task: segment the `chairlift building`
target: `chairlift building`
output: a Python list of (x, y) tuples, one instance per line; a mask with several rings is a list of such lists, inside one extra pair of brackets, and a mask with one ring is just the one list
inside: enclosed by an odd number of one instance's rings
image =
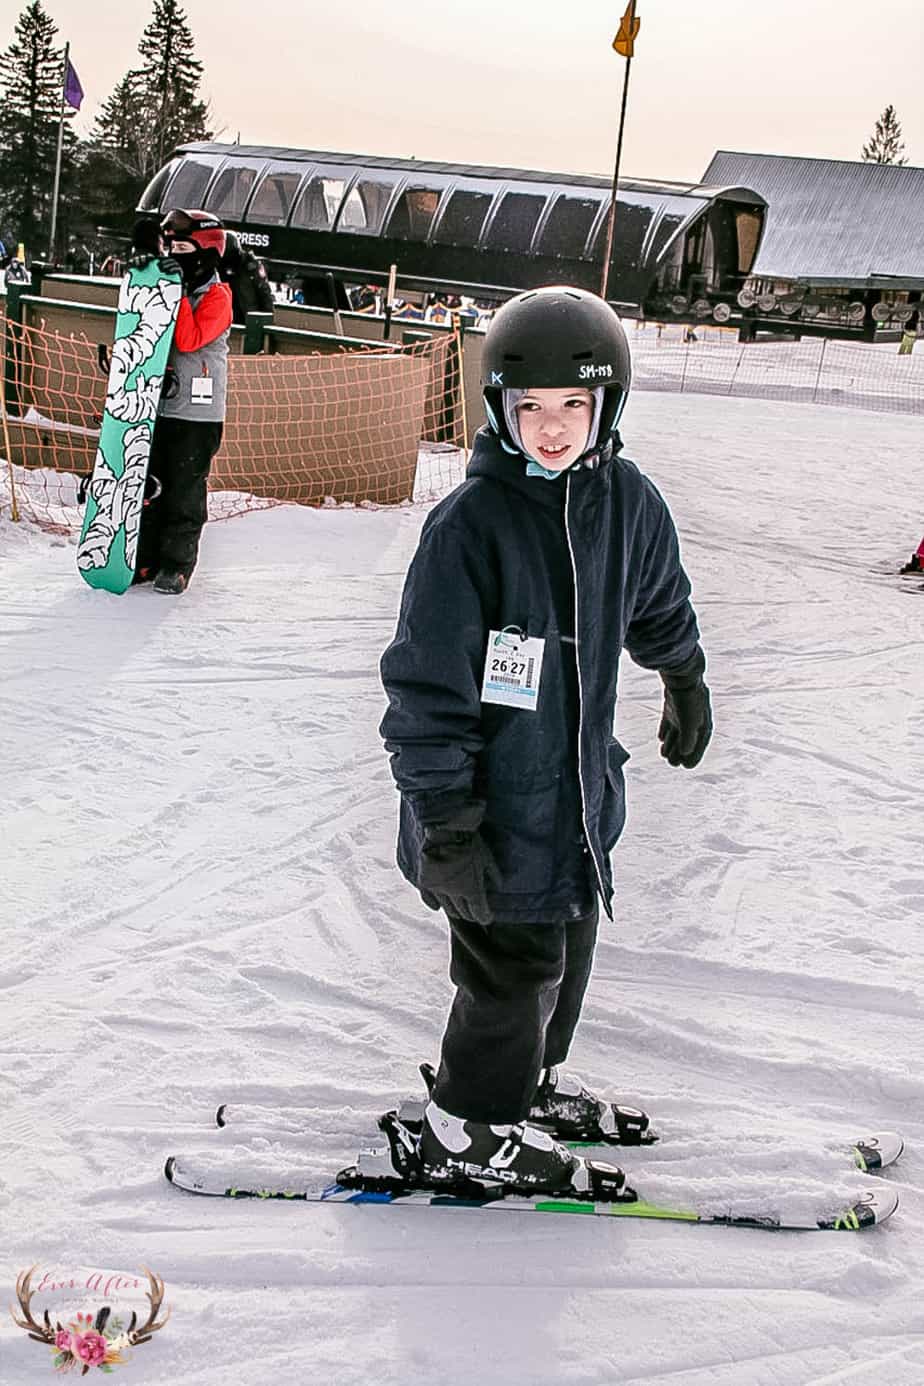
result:
[(739, 182), (760, 192), (767, 204), (766, 224), (749, 279), (738, 296), (749, 320), (748, 330), (782, 330), (874, 340), (878, 332), (917, 331), (924, 280), (924, 168), (825, 159), (717, 151), (704, 174), (705, 183)]

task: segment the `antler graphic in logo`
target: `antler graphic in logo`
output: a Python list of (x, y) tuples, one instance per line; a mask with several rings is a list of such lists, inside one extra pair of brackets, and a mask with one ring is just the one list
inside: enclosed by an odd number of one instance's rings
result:
[(143, 1268), (150, 1286), (147, 1296), (151, 1307), (147, 1319), (139, 1326), (137, 1313), (133, 1311), (127, 1331), (112, 1317), (110, 1306), (103, 1306), (95, 1316), (80, 1314), (65, 1327), (57, 1318), (53, 1324), (47, 1308), (44, 1313), (42, 1322), (37, 1322), (32, 1313), (31, 1304), (35, 1291), (31, 1288), (31, 1278), (37, 1266), (19, 1274), (16, 1287), (21, 1319), (11, 1307), (11, 1315), (18, 1326), (28, 1332), (30, 1338), (51, 1348), (56, 1354), (54, 1364), (57, 1371), (67, 1371), (82, 1365), (81, 1375), (86, 1375), (92, 1366), (108, 1371), (126, 1362), (123, 1351), (149, 1341), (166, 1323), (170, 1316), (169, 1306), (163, 1318), (158, 1321), (164, 1294), (163, 1280), (147, 1267)]

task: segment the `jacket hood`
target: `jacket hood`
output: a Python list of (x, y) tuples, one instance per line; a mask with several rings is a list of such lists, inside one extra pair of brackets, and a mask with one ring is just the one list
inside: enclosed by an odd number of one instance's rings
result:
[[(527, 459), (523, 455), (507, 451), (492, 431), (485, 426), (476, 433), (467, 471), (467, 478), (483, 476), (505, 483), (524, 493), (532, 500), (560, 509), (564, 505), (566, 471), (556, 480), (526, 476)], [(607, 470), (623, 446), (618, 431), (612, 433), (613, 448), (611, 454), (599, 464), (599, 471)]]

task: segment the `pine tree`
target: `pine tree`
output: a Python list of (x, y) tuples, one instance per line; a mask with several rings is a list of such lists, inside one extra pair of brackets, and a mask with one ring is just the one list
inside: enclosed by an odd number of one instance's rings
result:
[(862, 160), (882, 164), (905, 165), (907, 161), (904, 154), (901, 125), (896, 115), (894, 107), (890, 103), (876, 122), (874, 135), (862, 149)]
[[(42, 8), (41, 0), (32, 0), (16, 22), (13, 42), (0, 56), (0, 201), (4, 218), (4, 239), (24, 242), (29, 256), (42, 257), (47, 249), (63, 81), (63, 51), (53, 44), (58, 28)], [(65, 213), (74, 170), (76, 138), (65, 125), (62, 155), (62, 209)]]
[(198, 95), (204, 65), (194, 58), (194, 40), (184, 12), (176, 0), (154, 0), (153, 15), (139, 43), (141, 66), (126, 73), (100, 111), (86, 146), (82, 172), (82, 202), (94, 220), (115, 229), (128, 230), (141, 192), (157, 170), (167, 161), (177, 144), (209, 137), (207, 104)]
[(84, 148), (81, 169), (81, 203), (91, 222), (127, 230), (139, 197), (152, 172), (152, 129), (138, 72), (129, 72), (118, 83), (109, 99), (104, 103)]
[(139, 52), (143, 62), (138, 74), (146, 107), (153, 119), (151, 145), (152, 169), (160, 166), (179, 143), (208, 137), (208, 106), (198, 95), (204, 65), (194, 58), (194, 40), (184, 12), (177, 0), (154, 0), (153, 16), (139, 43)]

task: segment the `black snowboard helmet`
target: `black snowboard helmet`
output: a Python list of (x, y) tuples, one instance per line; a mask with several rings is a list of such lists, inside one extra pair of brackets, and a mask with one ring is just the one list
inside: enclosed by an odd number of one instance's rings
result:
[[(226, 234), (221, 220), (210, 213), (199, 210), (176, 209), (169, 212), (161, 223), (161, 232), (167, 253), (173, 256), (181, 266), (185, 282), (193, 285), (204, 282), (218, 269), (226, 248)], [(177, 242), (189, 242), (196, 247), (195, 252), (177, 253), (173, 248)]]
[(550, 286), (523, 292), (504, 304), (495, 315), (487, 331), (482, 357), (482, 388), (489, 426), (508, 449), (519, 450), (504, 419), (503, 390), (512, 389), (581, 387), (591, 390), (603, 388), (603, 400), (596, 432), (595, 447), (601, 449), (615, 430), (627, 398), (631, 379), (631, 363), (628, 342), (619, 317), (603, 299), (587, 290), (566, 286)]

